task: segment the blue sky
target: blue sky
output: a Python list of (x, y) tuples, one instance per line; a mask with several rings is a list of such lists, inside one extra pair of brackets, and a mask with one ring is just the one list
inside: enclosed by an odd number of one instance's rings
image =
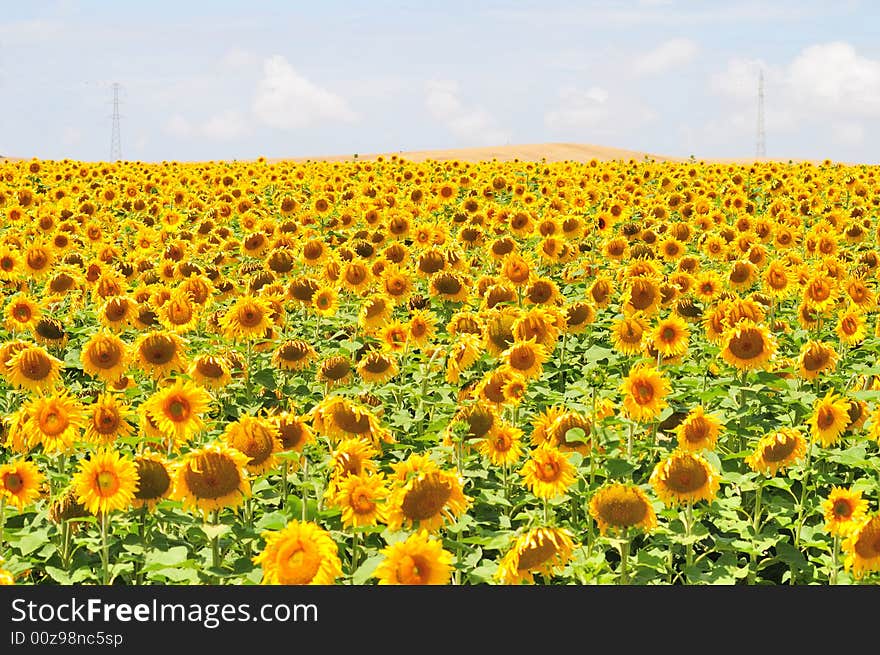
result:
[(877, 163), (880, 150), (880, 4), (871, 1), (727, 2), (673, 0), (502, 2), (397, 2), (164, 1), (0, 1), (0, 154), (104, 161), (110, 156), (112, 83), (122, 84), (121, 137), (123, 158), (148, 161), (225, 159), (362, 153), (542, 142), (581, 142), (687, 157), (750, 157), (756, 152), (758, 70), (764, 71), (767, 156)]

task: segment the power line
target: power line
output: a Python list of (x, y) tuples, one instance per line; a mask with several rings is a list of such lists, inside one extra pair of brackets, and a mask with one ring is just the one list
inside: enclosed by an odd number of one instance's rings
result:
[(121, 160), (122, 156), (121, 151), (120, 121), (119, 104), (119, 94), (120, 84), (116, 82), (112, 84), (114, 93), (113, 102), (112, 127), (110, 153), (110, 161), (116, 161)]
[(765, 129), (764, 120), (764, 85), (763, 70), (759, 70), (758, 91), (757, 129), (756, 150), (756, 156), (760, 158), (766, 157)]

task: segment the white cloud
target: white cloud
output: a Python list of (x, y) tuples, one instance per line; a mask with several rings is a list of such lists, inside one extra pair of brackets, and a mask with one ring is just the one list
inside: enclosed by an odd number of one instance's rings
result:
[(598, 87), (593, 87), (584, 92), (572, 87), (566, 87), (560, 91), (560, 104), (556, 109), (549, 111), (545, 114), (545, 125), (551, 129), (557, 130), (594, 128), (600, 124), (607, 118), (609, 109), (607, 105), (609, 94), (605, 89)]
[(251, 127), (247, 119), (241, 112), (230, 110), (213, 116), (206, 121), (201, 127), (200, 132), (209, 139), (216, 140), (229, 140), (241, 137), (247, 135), (250, 131)]
[(253, 53), (237, 46), (230, 49), (219, 61), (221, 68), (231, 71), (239, 71), (252, 69), (259, 64), (259, 57)]
[(860, 56), (850, 44), (843, 42), (832, 42), (809, 47), (796, 57), (789, 69), (789, 82), (797, 100), (812, 104), (820, 109), (864, 116), (880, 116), (880, 61)]
[(460, 98), (460, 91), (457, 82), (446, 80), (433, 80), (426, 83), (426, 106), (432, 117), (441, 123), (458, 138), (468, 145), (497, 145), (507, 143), (510, 138), (509, 134), (499, 127), (494, 117), (482, 107), (466, 108)]
[(633, 64), (633, 71), (640, 75), (655, 74), (665, 72), (688, 63), (695, 57), (698, 51), (697, 43), (685, 38), (676, 38), (664, 42), (654, 49), (634, 59)]
[(359, 118), (348, 106), (343, 98), (318, 86), (297, 72), (283, 56), (276, 55), (265, 60), (263, 64), (263, 76), (258, 83), (257, 91), (252, 104), (252, 110), (257, 119), (268, 126), (284, 130), (300, 129), (327, 122), (354, 122)]

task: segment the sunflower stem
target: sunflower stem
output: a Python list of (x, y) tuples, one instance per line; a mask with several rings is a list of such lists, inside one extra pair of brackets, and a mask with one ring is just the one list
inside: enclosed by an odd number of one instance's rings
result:
[(620, 564), (618, 578), (618, 585), (629, 585), (629, 579), (628, 562), (630, 546), (630, 538), (627, 531), (625, 529), (623, 536), (618, 542), (618, 549), (620, 556)]
[(561, 391), (565, 394), (567, 387), (567, 378), (565, 366), (567, 341), (567, 331), (563, 331), (562, 335), (560, 363), (561, 381)]
[(286, 512), (288, 503), (289, 477), (289, 460), (285, 459), (282, 468), (282, 496), (281, 503), (282, 511)]
[(693, 564), (693, 543), (692, 539), (693, 527), (693, 503), (692, 499), (688, 499), (686, 505), (685, 518), (686, 530), (685, 567), (684, 578), (686, 583), (688, 580), (688, 571)]
[(148, 509), (146, 503), (140, 508), (139, 517), (139, 523), (138, 527), (139, 533), (139, 538), (144, 547), (144, 558), (137, 568), (136, 577), (136, 584), (142, 584), (143, 578), (143, 570), (146, 564), (147, 550), (147, 540), (146, 521)]
[[(813, 447), (813, 443), (811, 439), (807, 442), (806, 458), (805, 458), (801, 492), (798, 507), (798, 516), (795, 524), (794, 543), (795, 549), (799, 549), (800, 541), (800, 534), (804, 517), (806, 493), (810, 475), (810, 470)], [(792, 567), (790, 582), (795, 585), (795, 571)]]
[[(220, 569), (221, 557), (219, 542), (219, 534), (215, 531), (211, 539), (212, 551), (212, 568), (216, 570)], [(212, 517), (211, 524), (215, 527), (219, 525), (219, 510), (215, 509), (212, 513)], [(215, 582), (219, 584), (219, 576)]]
[(72, 529), (69, 520), (63, 518), (61, 521), (62, 544), (60, 556), (62, 563), (62, 568), (69, 573), (70, 561), (71, 557), (70, 550), (70, 542)]
[(100, 525), (102, 549), (101, 551), (102, 569), (102, 585), (109, 585), (110, 581), (109, 558), (109, 544), (108, 540), (109, 522), (109, 513), (105, 511), (100, 514)]
[(308, 465), (309, 461), (307, 456), (303, 452), (302, 463), (302, 497), (301, 518), (302, 522), (307, 522), (308, 481)]
[(839, 556), (840, 550), (840, 539), (839, 535), (834, 535), (833, 541), (832, 552), (831, 570), (830, 572), (829, 581), (830, 585), (838, 585), (838, 579)]
[(351, 580), (351, 584), (354, 584), (354, 575), (358, 568), (359, 548), (359, 542), (360, 534), (355, 527), (352, 539), (351, 567), (350, 572), (352, 577)]
[(5, 535), (5, 523), (6, 519), (5, 512), (5, 508), (6, 504), (4, 495), (0, 495), (0, 559), (1, 561), (4, 553)]

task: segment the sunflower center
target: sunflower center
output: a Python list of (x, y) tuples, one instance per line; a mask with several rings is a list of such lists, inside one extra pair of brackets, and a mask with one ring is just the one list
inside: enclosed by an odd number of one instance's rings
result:
[(554, 461), (544, 461), (539, 464), (536, 471), (538, 478), (545, 482), (555, 482), (560, 476), (561, 472), (561, 468), (558, 462)]
[(278, 577), (281, 584), (301, 585), (310, 583), (318, 573), (322, 560), (320, 553), (314, 546), (298, 540), (293, 543), (283, 545), (278, 555)]
[(762, 336), (759, 332), (750, 330), (746, 331), (741, 331), (736, 335), (731, 338), (728, 347), (731, 353), (739, 359), (744, 360), (753, 359), (761, 355), (764, 349), (764, 344)]
[(698, 462), (690, 460), (677, 460), (670, 468), (667, 474), (666, 481), (666, 485), (674, 491), (681, 493), (687, 493), (695, 491), (702, 488), (708, 480), (707, 474), (704, 468)]
[(42, 432), (51, 436), (56, 436), (66, 430), (70, 423), (68, 416), (60, 407), (49, 407), (42, 412), (39, 418), (39, 424)]
[(770, 462), (776, 462), (785, 460), (797, 447), (797, 440), (794, 438), (789, 438), (780, 434), (773, 443), (765, 448), (763, 454), (763, 460)]
[(545, 540), (540, 543), (530, 546), (523, 550), (519, 557), (517, 565), (517, 570), (522, 571), (529, 570), (540, 566), (556, 554), (556, 547), (550, 540)]
[(666, 343), (671, 343), (676, 340), (677, 332), (673, 327), (668, 326), (663, 328), (661, 332), (661, 340)]
[(4, 490), (14, 495), (22, 489), (24, 485), (24, 481), (21, 475), (14, 472), (4, 474), (2, 481), (2, 486)]
[(645, 405), (650, 404), (656, 394), (653, 386), (650, 382), (644, 381), (636, 381), (633, 386), (632, 394), (634, 398), (639, 405)]
[(435, 475), (429, 475), (422, 479), (414, 480), (410, 489), (405, 495), (401, 507), (403, 514), (412, 521), (422, 521), (437, 516), (452, 494), (451, 485)]
[(825, 350), (821, 349), (812, 349), (806, 353), (803, 359), (803, 365), (805, 369), (812, 372), (821, 370), (828, 362), (830, 358)]
[(162, 337), (155, 337), (147, 340), (141, 350), (142, 353), (149, 362), (158, 365), (162, 365), (171, 361), (174, 357), (176, 353), (176, 348), (174, 342), (169, 339)]
[(397, 578), (400, 583), (406, 585), (411, 585), (424, 584), (428, 576), (429, 567), (424, 558), (418, 555), (407, 555), (401, 556), (397, 569)]
[(604, 522), (615, 527), (627, 527), (635, 525), (644, 520), (648, 510), (646, 503), (634, 494), (627, 493), (606, 500), (599, 504), (597, 513)]
[(219, 453), (203, 453), (188, 464), (184, 476), (187, 488), (193, 496), (198, 498), (217, 499), (229, 494), (238, 489), (241, 480), (239, 472), (234, 461), (226, 455)]
[(852, 516), (853, 507), (847, 499), (839, 499), (835, 501), (832, 510), (834, 516), (839, 519), (846, 519)]
[(116, 430), (120, 422), (120, 418), (118, 413), (114, 408), (108, 407), (99, 407), (95, 413), (93, 421), (94, 427), (97, 432), (103, 435), (111, 434)]
[(350, 505), (353, 511), (358, 514), (369, 514), (375, 509), (376, 505), (367, 489), (359, 488), (350, 495)]
[(531, 349), (525, 348), (519, 348), (511, 353), (510, 364), (515, 368), (519, 370), (529, 370), (535, 363), (535, 356)]
[(119, 488), (120, 484), (118, 476), (111, 471), (105, 471), (107, 470), (98, 472), (94, 479), (96, 492), (103, 497), (113, 496)]
[(824, 430), (833, 426), (835, 422), (835, 415), (832, 409), (827, 408), (823, 408), (818, 412), (816, 421), (818, 427)]
[(51, 372), (51, 361), (40, 352), (33, 352), (27, 353), (22, 357), (21, 373), (27, 378), (37, 381), (45, 379)]
[(687, 441), (691, 443), (698, 443), (706, 439), (709, 433), (709, 426), (707, 421), (701, 417), (696, 417), (685, 426), (684, 434)]
[(334, 408), (332, 415), (335, 425), (344, 431), (353, 434), (363, 434), (371, 431), (370, 417), (365, 413), (360, 413), (340, 404)]
[(300, 443), (303, 438), (304, 434), (302, 427), (298, 422), (293, 421), (291, 422), (281, 422), (279, 425), (279, 433), (281, 442), (284, 449), (290, 449), (294, 448)]
[(166, 402), (166, 414), (172, 421), (176, 422), (185, 421), (190, 415), (190, 406), (187, 400), (180, 396), (173, 396)]
[(25, 305), (17, 305), (13, 310), (13, 315), (18, 321), (23, 323), (29, 321), (32, 315), (31, 309)]
[(160, 462), (147, 459), (139, 459), (137, 465), (139, 482), (138, 489), (135, 493), (135, 498), (142, 500), (154, 500), (163, 496), (170, 486), (171, 481), (165, 466)]
[(255, 327), (260, 324), (263, 314), (257, 307), (245, 307), (238, 311), (238, 319), (240, 324), (246, 327)]
[(854, 549), (859, 556), (864, 559), (875, 559), (880, 557), (880, 527), (875, 519), (862, 530), (855, 544)]

